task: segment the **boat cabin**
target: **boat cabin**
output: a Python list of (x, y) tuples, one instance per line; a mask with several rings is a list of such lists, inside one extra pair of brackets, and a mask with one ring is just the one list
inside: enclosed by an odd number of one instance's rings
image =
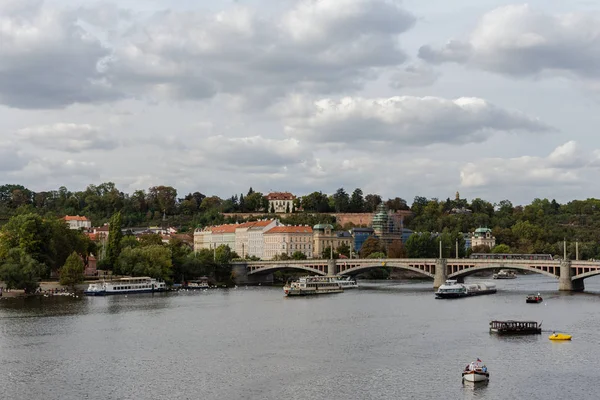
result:
[(502, 321), (494, 320), (490, 322), (490, 333), (507, 334), (541, 334), (541, 323), (539, 324), (535, 321), (516, 321), (512, 320)]

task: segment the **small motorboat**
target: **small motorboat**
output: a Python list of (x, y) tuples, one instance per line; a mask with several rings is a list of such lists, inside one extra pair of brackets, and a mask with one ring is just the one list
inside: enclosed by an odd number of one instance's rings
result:
[(536, 294), (531, 294), (527, 295), (526, 299), (526, 303), (539, 303), (543, 302), (543, 299), (539, 292), (536, 296)]
[(572, 336), (567, 334), (561, 333), (554, 333), (548, 337), (550, 338), (548, 339), (557, 341), (566, 340), (571, 340)]
[(489, 373), (486, 366), (482, 362), (479, 358), (477, 361), (472, 362), (466, 366), (464, 371), (462, 373), (462, 377), (464, 381), (471, 382), (483, 382), (489, 380)]

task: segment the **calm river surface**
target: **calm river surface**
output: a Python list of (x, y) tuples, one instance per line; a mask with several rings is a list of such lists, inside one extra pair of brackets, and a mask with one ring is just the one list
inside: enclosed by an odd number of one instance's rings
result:
[[(391, 281), (362, 283), (363, 288), (339, 294), (309, 298), (284, 298), (281, 288), (258, 287), (145, 295), (86, 298), (49, 298), (0, 301), (0, 398), (9, 399), (447, 399), (599, 399), (597, 387), (600, 376), (600, 278), (587, 279), (585, 294), (559, 294), (557, 281), (541, 276), (520, 276), (515, 280), (497, 280), (498, 294), (455, 300), (435, 300), (430, 282)], [(543, 320), (543, 329), (572, 333), (573, 341), (553, 343), (547, 339), (550, 332), (528, 337), (499, 338), (487, 332), (490, 319), (514, 319)], [(479, 356), (488, 366), (491, 377), (489, 384), (476, 387), (460, 383), (463, 366)], [(545, 299), (543, 304), (525, 304), (525, 294), (540, 291)]]

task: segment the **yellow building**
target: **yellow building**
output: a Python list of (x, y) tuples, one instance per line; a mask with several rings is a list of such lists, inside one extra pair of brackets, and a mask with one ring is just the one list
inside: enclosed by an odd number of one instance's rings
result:
[(482, 246), (486, 246), (492, 249), (496, 244), (496, 240), (492, 233), (491, 229), (487, 228), (477, 228), (471, 238), (471, 247)]
[(314, 258), (322, 258), (323, 252), (327, 247), (332, 247), (335, 252), (341, 245), (346, 245), (351, 248), (352, 237), (350, 233), (343, 231), (337, 232), (333, 231), (333, 226), (329, 224), (318, 224), (313, 227)]
[(264, 241), (264, 259), (269, 260), (283, 253), (291, 257), (294, 252), (298, 251), (304, 254), (308, 258), (313, 258), (313, 229), (309, 226), (276, 226), (263, 233)]

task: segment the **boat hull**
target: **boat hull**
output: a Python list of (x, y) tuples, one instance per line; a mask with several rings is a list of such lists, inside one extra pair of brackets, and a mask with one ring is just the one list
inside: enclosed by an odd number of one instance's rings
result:
[(476, 372), (470, 371), (472, 372), (463, 372), (462, 377), (465, 381), (470, 382), (481, 382), (488, 381), (489, 379), (489, 373), (485, 372)]
[(526, 299), (526, 303), (536, 303), (534, 304), (540, 303), (544, 300), (540, 298), (538, 299)]
[(115, 295), (132, 294), (147, 293), (151, 293), (164, 292), (166, 289), (141, 289), (137, 290), (117, 291), (84, 291), (85, 296), (102, 296)]
[(300, 296), (309, 296), (327, 294), (342, 293), (345, 289), (320, 289), (316, 290), (314, 289), (296, 290), (284, 289), (284, 294), (289, 297)]
[(488, 289), (484, 290), (480, 290), (471, 292), (461, 293), (441, 293), (435, 292), (436, 298), (443, 299), (459, 298), (466, 297), (482, 295), (493, 294), (497, 292), (497, 290), (495, 289)]
[(556, 341), (570, 341), (572, 337), (571, 335), (563, 334), (554, 334), (549, 336), (549, 340)]

